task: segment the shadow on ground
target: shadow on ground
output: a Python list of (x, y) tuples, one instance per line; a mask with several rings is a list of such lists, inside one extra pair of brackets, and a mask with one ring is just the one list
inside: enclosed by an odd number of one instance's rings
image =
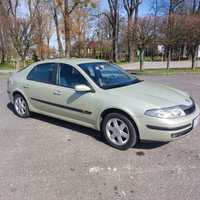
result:
[(140, 150), (144, 149), (145, 151), (145, 149), (147, 150), (150, 149), (148, 150), (158, 148), (165, 145), (169, 143), (170, 142), (164, 142), (150, 141), (141, 141), (141, 142), (137, 144), (134, 148), (135, 149), (142, 149)]
[[(90, 136), (97, 140), (97, 141), (102, 142), (106, 144), (106, 142), (102, 135), (99, 131), (89, 128), (83, 126), (68, 122), (58, 119), (35, 113), (32, 113), (31, 117), (34, 119), (42, 121), (53, 124), (54, 125), (68, 129)], [(145, 141), (141, 141), (141, 142), (137, 144), (134, 148), (135, 149), (145, 150), (158, 148), (168, 143), (161, 142)], [(8, 103), (7, 106), (8, 109), (14, 113), (13, 110), (13, 105), (10, 103)]]

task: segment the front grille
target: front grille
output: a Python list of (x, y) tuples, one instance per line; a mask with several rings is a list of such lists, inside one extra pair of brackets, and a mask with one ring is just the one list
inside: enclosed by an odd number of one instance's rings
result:
[(184, 109), (185, 114), (188, 115), (192, 114), (195, 110), (196, 108), (195, 104), (194, 103), (191, 107)]

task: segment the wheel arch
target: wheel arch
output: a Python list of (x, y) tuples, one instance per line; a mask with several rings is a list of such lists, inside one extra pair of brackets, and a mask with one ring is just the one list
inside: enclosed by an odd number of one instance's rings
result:
[(125, 115), (133, 124), (136, 130), (137, 136), (138, 134), (138, 139), (140, 139), (140, 136), (138, 127), (133, 117), (127, 112), (121, 109), (117, 108), (109, 108), (105, 109), (104, 111), (102, 111), (100, 115), (99, 125), (98, 129), (99, 127), (99, 130), (102, 130), (102, 124), (103, 120), (105, 117), (107, 115), (111, 113), (119, 113)]
[(13, 91), (12, 96), (14, 101), (14, 99), (15, 95), (19, 94), (20, 95), (25, 99), (28, 105), (29, 105), (29, 103), (25, 95), (22, 91), (18, 90), (14, 90), (16, 91)]

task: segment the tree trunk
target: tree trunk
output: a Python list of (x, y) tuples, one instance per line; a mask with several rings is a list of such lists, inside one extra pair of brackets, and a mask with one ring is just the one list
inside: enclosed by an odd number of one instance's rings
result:
[(5, 63), (5, 54), (3, 49), (2, 48), (1, 55), (1, 59), (0, 63), (3, 64)]
[(196, 60), (197, 62), (198, 52), (198, 45), (197, 45), (193, 47), (192, 54), (192, 68), (193, 70), (197, 67), (197, 63)]
[(185, 58), (187, 58), (187, 44), (184, 44), (182, 57)]
[(43, 60), (44, 60), (43, 48), (43, 44), (41, 42), (40, 51), (40, 59)]
[(112, 60), (115, 62), (119, 61), (118, 60), (118, 36), (117, 27), (115, 27), (113, 28), (112, 41)]
[(178, 53), (178, 60), (181, 61), (182, 51), (182, 47), (180, 47)]
[(65, 41), (65, 57), (68, 58), (70, 57), (71, 45), (70, 46), (71, 38), (70, 30), (69, 13), (68, 0), (64, 0), (64, 7), (65, 5), (64, 12), (64, 27), (65, 37), (64, 35)]
[(128, 19), (128, 26), (127, 30), (128, 40), (128, 62), (134, 62), (135, 60), (135, 50), (134, 45), (132, 41), (132, 30), (131, 32), (132, 24), (132, 16), (129, 16)]
[(109, 8), (110, 8), (110, 12), (111, 16), (109, 18), (109, 23), (111, 24), (112, 28), (112, 60), (115, 62), (119, 61), (118, 60), (118, 43), (119, 27), (119, 2), (118, 0), (112, 1), (114, 0), (108, 0)]
[(171, 55), (171, 48), (169, 46), (167, 49), (167, 69), (171, 68), (170, 67)]
[(44, 60), (44, 56), (43, 47), (43, 38), (41, 34), (40, 34), (38, 38), (37, 44), (38, 48), (38, 54), (40, 55), (38, 55), (40, 60)]
[(1, 59), (0, 63), (2, 64), (5, 63), (5, 53), (4, 46), (2, 44), (1, 51)]
[(140, 49), (140, 71), (144, 70), (143, 69), (144, 61), (144, 49)]
[(5, 61), (5, 48), (4, 44), (3, 31), (0, 30), (0, 38), (1, 52), (1, 63), (2, 65)]
[(51, 38), (47, 37), (47, 49), (48, 47), (47, 52), (47, 58), (50, 58), (50, 39)]
[(58, 17), (56, 8), (54, 6), (53, 11), (53, 13), (54, 21), (56, 29), (57, 41), (58, 45), (59, 55), (61, 57), (63, 57), (63, 48), (60, 36), (59, 26), (58, 21)]

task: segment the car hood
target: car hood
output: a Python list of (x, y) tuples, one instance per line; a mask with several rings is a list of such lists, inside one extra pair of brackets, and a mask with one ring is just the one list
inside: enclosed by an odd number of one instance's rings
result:
[(153, 106), (157, 108), (165, 107), (169, 107), (179, 105), (184, 105), (188, 106), (193, 104), (188, 94), (182, 91), (166, 86), (159, 84), (157, 84), (150, 82), (143, 81), (129, 86), (111, 89), (110, 91), (113, 95), (117, 95), (120, 100), (124, 99), (128, 100), (133, 103), (134, 99), (136, 103), (140, 102), (142, 104)]

